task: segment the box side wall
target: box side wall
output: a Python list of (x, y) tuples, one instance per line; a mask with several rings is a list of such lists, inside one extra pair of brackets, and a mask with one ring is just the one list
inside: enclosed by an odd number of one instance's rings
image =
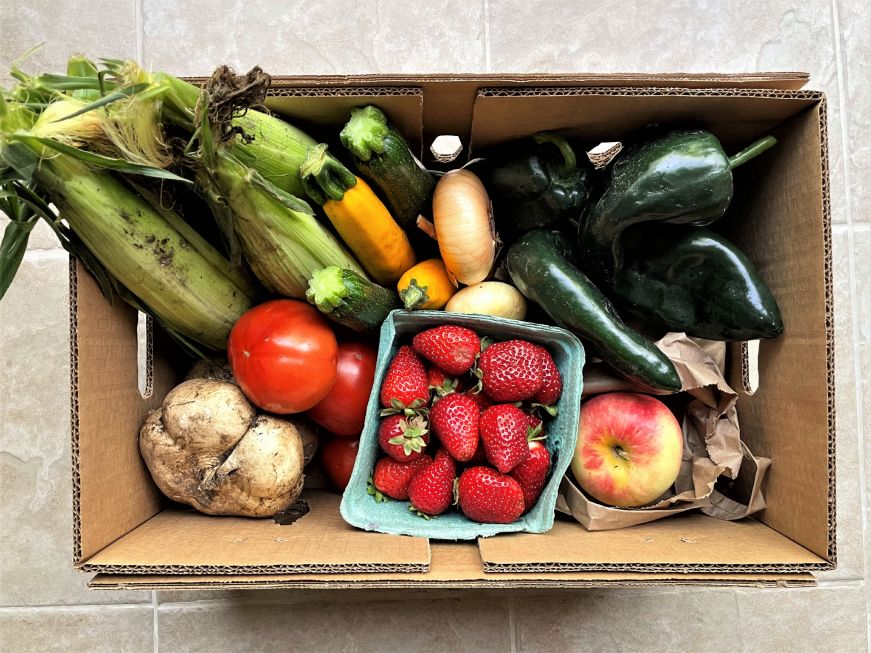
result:
[(280, 86), (270, 90), (267, 106), (292, 123), (304, 127), (313, 137), (322, 139), (333, 147), (340, 158), (344, 158), (346, 153), (338, 144), (338, 132), (350, 117), (352, 108), (370, 105), (379, 106), (407, 139), (412, 150), (419, 156), (421, 151), (423, 94), (420, 88), (411, 86), (373, 88), (368, 86), (356, 87), (350, 86), (326, 89), (320, 88), (289, 88)]
[(807, 82), (808, 74), (799, 72), (776, 72), (772, 73), (737, 74), (701, 73), (647, 74), (625, 73), (597, 74), (496, 74), (486, 75), (464, 74), (457, 75), (445, 74), (414, 76), (394, 75), (334, 76), (281, 76), (273, 78), (273, 88), (308, 89), (326, 90), (351, 85), (362, 86), (416, 86), (422, 89), (425, 97), (423, 121), (423, 144), (425, 148), (440, 134), (455, 134), (467, 145), (472, 125), (472, 111), (478, 90), (483, 87), (498, 87), (522, 89), (539, 86), (572, 88), (590, 87), (729, 88), (745, 88), (779, 90), (798, 90)]
[(814, 92), (790, 93), (774, 93), (756, 90), (664, 89), (606, 88), (572, 89), (531, 89), (483, 88), (475, 102), (472, 137), (473, 155), (494, 144), (544, 131), (552, 130), (593, 145), (603, 141), (618, 141), (651, 124), (695, 125), (709, 130), (719, 137), (727, 151), (737, 150), (819, 100)]
[(156, 407), (169, 388), (162, 363), (152, 368), (152, 396), (144, 400), (138, 388), (138, 362), (137, 312), (116, 296), (111, 305), (103, 297), (97, 284), (79, 261), (72, 261), (70, 279), (71, 319), (71, 358), (72, 446), (74, 533), (74, 561), (79, 563), (156, 514), (160, 508), (159, 495), (142, 461), (138, 446), (138, 429), (147, 412)]
[[(759, 390), (751, 396), (741, 396), (738, 404), (743, 438), (755, 454), (773, 458), (765, 488), (768, 507), (760, 516), (762, 521), (835, 563), (834, 335), (831, 264), (831, 229), (829, 208), (825, 102), (821, 102), (773, 130), (779, 144), (760, 158), (735, 171), (736, 197), (719, 228), (748, 255), (772, 290), (781, 309), (785, 330), (779, 339), (759, 343)], [(741, 191), (752, 183), (767, 191), (750, 195)]]
[[(728, 522), (699, 514), (685, 515), (627, 529), (590, 532), (567, 518), (557, 519), (552, 530), (544, 534), (505, 534), (462, 543), (429, 543), (426, 539), (364, 532), (348, 525), (338, 514), (339, 497), (335, 493), (308, 491), (301, 497), (311, 505), (311, 512), (287, 527), (265, 520), (230, 518), (214, 519), (189, 510), (166, 509), (92, 557), (82, 569), (101, 573), (147, 575), (199, 575), (344, 574), (367, 573), (373, 579), (392, 578), (391, 573), (429, 571), (432, 579), (487, 578), (489, 572), (496, 574), (583, 572), (779, 574), (827, 569), (828, 563), (775, 530), (755, 520)], [(430, 562), (431, 547), (438, 547), (441, 554)]]

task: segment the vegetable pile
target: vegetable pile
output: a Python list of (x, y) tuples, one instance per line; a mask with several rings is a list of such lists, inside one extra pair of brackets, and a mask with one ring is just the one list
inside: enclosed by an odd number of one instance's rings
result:
[(368, 490), (376, 501), (409, 500), (409, 509), (426, 518), (437, 516), (456, 504), (467, 518), (484, 523), (511, 523), (534, 506), (550, 473), (550, 454), (541, 441), (546, 437), (544, 418), (555, 415), (562, 390), (562, 377), (547, 349), (521, 339), (490, 343), (469, 328), (447, 324), (415, 334), (411, 344), (400, 346), (388, 368), (379, 392), (382, 419), (378, 428), (378, 442), (385, 455), (376, 463)]
[[(271, 78), (257, 67), (242, 77), (222, 65), (202, 87), (121, 59), (95, 62), (74, 55), (64, 74), (29, 75), (15, 67), (15, 87), (0, 92), (0, 209), (11, 218), (0, 245), (0, 299), (12, 282), (34, 225), (42, 218), (94, 276), (108, 300), (121, 299), (153, 317), (194, 360), (229, 359), (226, 381), (258, 409), (282, 416), (307, 412), (328, 433), (322, 451), (328, 478), (341, 490), (347, 482), (374, 377), (374, 339), (390, 311), (429, 309), (555, 323), (577, 334), (617, 375), (641, 392), (672, 394), (682, 385), (673, 365), (649, 338), (668, 330), (720, 341), (776, 337), (784, 330), (776, 300), (749, 259), (710, 226), (727, 212), (733, 193), (732, 170), (774, 145), (767, 136), (730, 158), (712, 133), (691, 127), (658, 128), (625, 138), (622, 151), (601, 170), (592, 166), (586, 145), (549, 132), (502, 144), (462, 167), (443, 172), (426, 170), (389, 116), (376, 106), (357, 106), (328, 138), (332, 148), (263, 108)], [(482, 347), (477, 335), (447, 328), (437, 333), (425, 332), (399, 350), (379, 396), (389, 415), (380, 423), (385, 457), (373, 474), (373, 492), (405, 501), (427, 516), (448, 510), (457, 480), (460, 510), (477, 521), (513, 521), (530, 508), (548, 471), (541, 421), (559, 398), (559, 374), (546, 351), (518, 340)], [(216, 509), (195, 495), (191, 479), (169, 481), (162, 471), (179, 452), (169, 453), (155, 444), (166, 430), (177, 447), (199, 447), (211, 437), (231, 452), (216, 420), (188, 443), (166, 423), (166, 411), (143, 432), (143, 452), (161, 489), (205, 511), (253, 511), (230, 503)]]

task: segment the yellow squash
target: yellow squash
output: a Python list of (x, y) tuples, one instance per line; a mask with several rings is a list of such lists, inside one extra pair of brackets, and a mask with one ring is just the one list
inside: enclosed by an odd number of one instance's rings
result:
[(397, 289), (406, 309), (428, 309), (437, 310), (442, 309), (457, 291), (448, 274), (444, 263), (440, 258), (426, 260), (415, 265), (404, 273), (397, 284)]
[(337, 160), (327, 153), (326, 144), (319, 144), (309, 148), (306, 159), (300, 169), (303, 184), (309, 197), (320, 204), (339, 235), (356, 256), (360, 263), (375, 281), (383, 285), (395, 283), (403, 273), (415, 264), (416, 258), (407, 236), (393, 218), (386, 207), (366, 182), (353, 174)]

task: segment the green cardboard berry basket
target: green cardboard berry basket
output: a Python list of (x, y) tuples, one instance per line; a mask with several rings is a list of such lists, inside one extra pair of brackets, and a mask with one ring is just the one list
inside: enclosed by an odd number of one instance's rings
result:
[[(585, 353), (582, 344), (572, 333), (558, 327), (493, 317), (433, 311), (416, 311), (394, 310), (382, 326), (373, 388), (368, 403), (366, 419), (352, 476), (342, 498), (340, 510), (345, 522), (365, 530), (446, 540), (467, 540), (508, 532), (544, 533), (552, 528), (559, 485), (571, 461), (577, 437)], [(410, 344), (415, 333), (444, 324), (452, 324), (467, 327), (494, 340), (524, 339), (545, 347), (551, 353), (563, 379), (563, 392), (558, 404), (558, 415), (546, 424), (547, 437), (544, 441), (552, 457), (551, 475), (536, 505), (517, 521), (509, 524), (482, 524), (468, 519), (454, 508), (435, 518), (427, 520), (409, 511), (409, 502), (392, 500), (380, 503), (367, 493), (367, 484), (382, 453), (377, 440), (380, 405), (380, 387), (389, 364), (401, 344)]]

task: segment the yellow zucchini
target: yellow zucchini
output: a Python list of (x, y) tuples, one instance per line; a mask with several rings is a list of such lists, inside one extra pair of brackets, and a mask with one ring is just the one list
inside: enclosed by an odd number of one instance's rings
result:
[(326, 144), (319, 144), (309, 148), (306, 159), (300, 170), (302, 180), (309, 197), (321, 204), (325, 213), (340, 236), (356, 256), (363, 267), (377, 282), (383, 285), (395, 283), (403, 273), (415, 264), (416, 258), (407, 236), (393, 218), (387, 208), (365, 181), (356, 176), (327, 152)]
[(420, 309), (438, 310), (443, 308), (458, 290), (449, 277), (444, 263), (440, 258), (425, 260), (405, 271), (396, 287), (407, 310)]

